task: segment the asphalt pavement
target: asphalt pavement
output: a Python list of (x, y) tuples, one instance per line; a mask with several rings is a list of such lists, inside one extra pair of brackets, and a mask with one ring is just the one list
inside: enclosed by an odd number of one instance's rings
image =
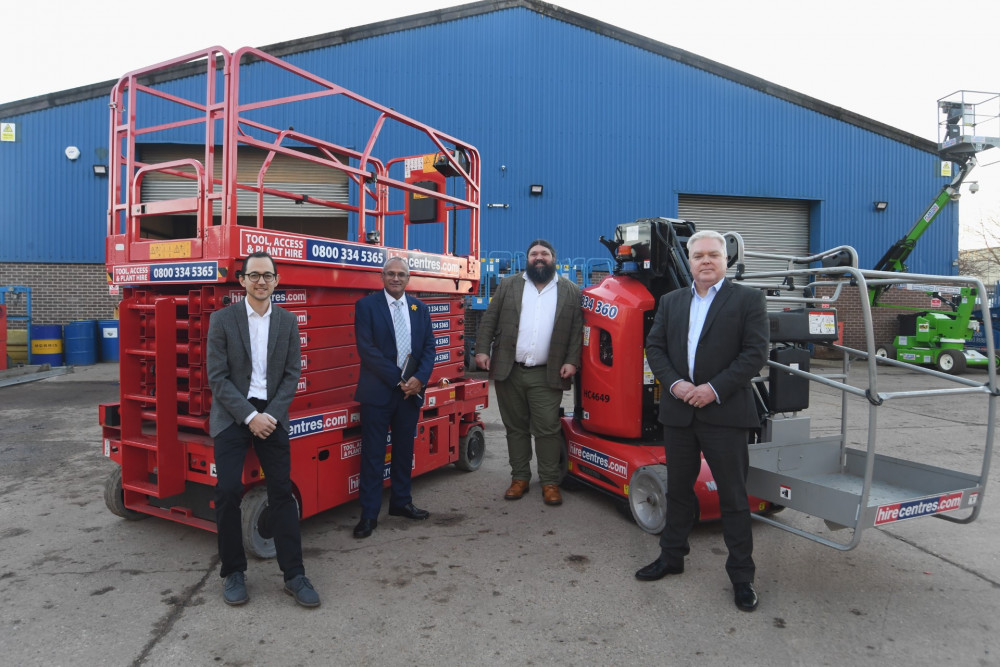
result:
[[(487, 451), (483, 467), (470, 474), (449, 466), (414, 480), (414, 502), (432, 513), (425, 523), (382, 515), (373, 537), (356, 541), (350, 533), (360, 513), (355, 501), (302, 522), (306, 571), (323, 599), (320, 609), (301, 609), (284, 592), (276, 562), (252, 560), (248, 573), (250, 604), (233, 609), (223, 604), (214, 534), (158, 518), (129, 522), (109, 513), (103, 501), (104, 481), (115, 465), (103, 457), (96, 405), (118, 400), (117, 364), (76, 367), (71, 374), (0, 389), (0, 660), (7, 665), (600, 665), (1000, 665), (1000, 503), (991, 495), (998, 479), (995, 465), (978, 521), (964, 526), (926, 517), (864, 532), (858, 548), (841, 552), (758, 522), (754, 530), (760, 607), (754, 614), (737, 611), (724, 567), (726, 552), (717, 522), (695, 527), (685, 573), (655, 582), (638, 582), (632, 574), (658, 555), (657, 540), (626, 519), (611, 498), (587, 489), (564, 492), (563, 506), (547, 507), (536, 484), (519, 502), (502, 500), (509, 476), (502, 426), (494, 401), (485, 412)], [(880, 448), (906, 458), (926, 455), (935, 465), (978, 471), (987, 416), (963, 398), (945, 395), (882, 407)], [(840, 412), (831, 390), (815, 390), (810, 408), (814, 429), (832, 428)], [(866, 402), (851, 414), (851, 440), (865, 441)], [(904, 369), (888, 373), (907, 387), (926, 388), (926, 381)], [(812, 526), (816, 520), (787, 511), (778, 516), (796, 525)]]

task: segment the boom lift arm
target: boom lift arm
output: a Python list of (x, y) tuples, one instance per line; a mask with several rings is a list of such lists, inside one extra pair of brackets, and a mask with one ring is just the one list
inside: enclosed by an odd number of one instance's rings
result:
[[(976, 158), (971, 154), (955, 158), (960, 170), (951, 182), (944, 186), (931, 204), (908, 232), (892, 246), (888, 250), (874, 267), (876, 271), (907, 272), (905, 262), (915, 247), (917, 242), (949, 202), (958, 200), (960, 187), (977, 164)], [(869, 300), (871, 305), (876, 306), (881, 296), (891, 285), (875, 285), (869, 289)]]

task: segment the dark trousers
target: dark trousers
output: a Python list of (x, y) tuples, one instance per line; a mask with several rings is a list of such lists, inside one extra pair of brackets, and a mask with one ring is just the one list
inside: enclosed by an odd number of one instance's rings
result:
[(243, 544), (242, 531), (241, 501), (243, 493), (242, 473), (247, 450), (252, 445), (263, 470), (268, 498), (268, 521), (275, 543), (278, 563), (286, 581), (304, 573), (298, 512), (290, 479), (290, 446), (287, 432), (278, 426), (265, 441), (252, 436), (247, 425), (233, 424), (214, 438), (215, 459), (217, 478), (215, 498), (219, 551), (222, 577), (247, 569), (247, 560)]
[(755, 573), (755, 566), (752, 556), (753, 546), (750, 511), (746, 488), (748, 465), (747, 429), (706, 424), (695, 418), (691, 426), (684, 428), (664, 427), (667, 466), (668, 470), (666, 525), (660, 537), (660, 544), (663, 556), (672, 564), (680, 564), (689, 552), (689, 537), (697, 512), (697, 500), (694, 487), (700, 472), (702, 454), (708, 464), (717, 485), (724, 539), (729, 552), (726, 569), (732, 583), (753, 582)]
[(394, 391), (388, 404), (380, 406), (361, 403), (362, 435), (361, 468), (359, 487), (359, 498), (362, 510), (361, 518), (376, 519), (380, 513), (387, 441), (387, 431), (391, 429), (392, 454), (390, 468), (391, 488), (390, 507), (402, 507), (412, 502), (411, 485), (414, 434), (420, 411), (415, 398), (404, 398), (402, 391)]

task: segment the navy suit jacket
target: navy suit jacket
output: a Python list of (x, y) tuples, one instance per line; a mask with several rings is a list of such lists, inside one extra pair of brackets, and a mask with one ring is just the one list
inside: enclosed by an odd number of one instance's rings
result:
[(686, 380), (696, 385), (709, 382), (718, 394), (719, 400), (699, 409), (699, 419), (711, 424), (751, 428), (759, 426), (760, 422), (750, 383), (766, 362), (769, 339), (769, 325), (764, 294), (756, 289), (733, 283), (727, 278), (714, 298), (708, 312), (697, 346), (694, 365), (694, 377), (690, 378), (687, 361), (689, 320), (692, 295), (690, 288), (677, 289), (662, 296), (646, 344), (647, 362), (662, 386), (658, 419), (664, 426), (685, 427), (692, 423), (695, 408), (674, 397), (668, 389), (678, 380)]
[[(394, 391), (398, 391), (401, 373), (397, 365), (397, 352), (394, 326), (384, 290), (380, 290), (358, 300), (355, 307), (355, 325), (356, 343), (360, 360), (360, 377), (354, 398), (359, 402), (374, 405), (384, 405), (388, 403)], [(435, 346), (429, 310), (424, 302), (405, 294), (410, 321), (411, 341), (411, 356), (418, 361), (414, 375), (425, 387), (428, 382), (435, 362)], [(422, 405), (424, 399), (414, 396), (418, 406)]]

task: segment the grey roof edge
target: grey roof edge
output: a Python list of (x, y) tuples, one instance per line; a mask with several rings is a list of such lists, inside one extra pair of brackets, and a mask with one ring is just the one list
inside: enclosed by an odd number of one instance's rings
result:
[[(696, 68), (821, 114), (858, 127), (917, 149), (937, 154), (937, 144), (932, 141), (712, 60), (546, 2), (535, 0), (483, 0), (470, 3), (264, 46), (259, 49), (277, 57), (334, 46), (345, 43), (514, 8), (524, 8)], [(113, 80), (42, 95), (0, 105), (0, 119), (109, 95), (117, 82)], [(178, 78), (202, 71), (201, 67), (193, 66), (190, 71), (178, 68), (169, 77), (159, 75), (156, 80)]]

